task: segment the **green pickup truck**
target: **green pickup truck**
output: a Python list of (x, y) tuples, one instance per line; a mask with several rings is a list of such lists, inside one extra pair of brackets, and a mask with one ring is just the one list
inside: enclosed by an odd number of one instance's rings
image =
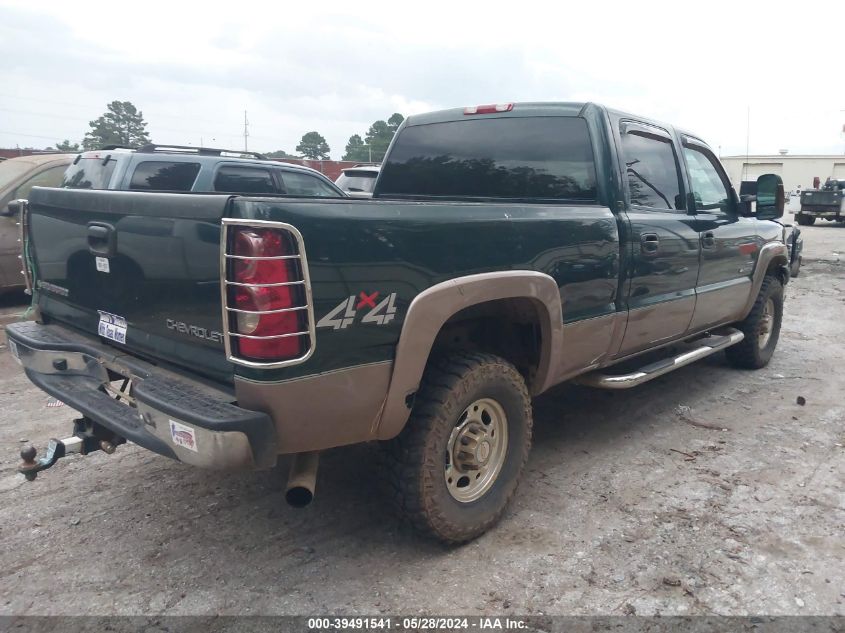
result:
[(126, 440), (189, 465), (221, 469), (269, 468), (284, 454), (293, 454), (286, 499), (296, 506), (313, 497), (319, 450), (373, 440), (383, 443), (385, 478), (400, 514), (423, 532), (453, 544), (474, 538), (496, 523), (512, 497), (528, 457), (532, 435), (532, 397), (568, 379), (604, 390), (630, 388), (722, 349), (735, 366), (754, 369), (767, 365), (777, 343), (789, 270), (783, 235), (783, 185), (774, 174), (759, 178), (756, 201), (738, 198), (713, 151), (698, 137), (670, 126), (589, 103), (524, 103), (470, 107), (408, 117), (397, 133), (381, 169), (372, 200), (35, 188), (21, 217), (28, 277), (37, 319), (8, 326), (9, 346), (33, 383), (81, 413), (69, 438), (51, 441), (43, 455), (26, 446), (20, 470), (30, 479), (68, 453), (111, 452)]

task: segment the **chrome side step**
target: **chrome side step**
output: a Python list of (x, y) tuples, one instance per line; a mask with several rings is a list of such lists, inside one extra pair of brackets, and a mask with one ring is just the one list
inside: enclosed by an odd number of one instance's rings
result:
[(609, 389), (626, 389), (634, 387), (694, 362), (742, 341), (744, 337), (743, 332), (732, 328), (726, 328), (717, 333), (707, 335), (692, 343), (695, 348), (673, 357), (668, 358), (646, 365), (631, 373), (620, 375), (606, 374), (598, 371), (588, 373), (575, 379), (576, 384), (598, 388)]

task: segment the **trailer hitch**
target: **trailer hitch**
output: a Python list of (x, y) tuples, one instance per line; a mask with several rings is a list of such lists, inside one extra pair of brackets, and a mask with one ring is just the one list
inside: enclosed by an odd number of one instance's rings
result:
[(118, 445), (125, 443), (126, 439), (117, 435), (85, 417), (74, 420), (73, 434), (69, 437), (61, 440), (50, 438), (44, 455), (36, 460), (37, 450), (34, 446), (28, 445), (22, 448), (20, 452), (22, 462), (18, 468), (18, 472), (22, 473), (28, 481), (33, 481), (37, 476), (38, 472), (50, 468), (60, 459), (74, 453), (85, 455), (101, 450), (109, 454), (113, 453)]

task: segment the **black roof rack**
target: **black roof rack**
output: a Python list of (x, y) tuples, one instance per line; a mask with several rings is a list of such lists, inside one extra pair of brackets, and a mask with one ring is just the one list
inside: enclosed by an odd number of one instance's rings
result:
[(137, 146), (130, 146), (114, 144), (112, 145), (107, 145), (100, 148), (99, 147), (100, 151), (107, 150), (123, 149), (136, 150), (138, 149)]
[(148, 144), (137, 149), (137, 152), (142, 153), (166, 152), (167, 151), (183, 153), (193, 153), (198, 155), (221, 156), (224, 154), (229, 154), (235, 156), (250, 156), (260, 160), (267, 160), (265, 156), (257, 152), (200, 147), (163, 144)]

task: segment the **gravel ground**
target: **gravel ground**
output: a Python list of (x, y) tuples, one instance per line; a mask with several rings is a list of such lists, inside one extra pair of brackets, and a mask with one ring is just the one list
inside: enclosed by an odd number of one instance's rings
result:
[[(290, 509), (283, 501), (283, 477), (276, 472), (219, 474), (195, 470), (129, 445), (113, 454), (68, 458), (30, 484), (15, 473), (18, 449), (27, 440), (43, 447), (47, 438), (68, 434), (72, 410), (46, 407), (50, 398), (32, 386), (5, 352), (0, 359), (0, 614), (236, 614), (379, 613), (634, 614), (845, 614), (845, 404), (842, 375), (845, 304), (845, 228), (826, 225), (805, 228), (805, 267), (788, 288), (786, 315), (778, 351), (768, 368), (753, 373), (729, 368), (720, 354), (628, 392), (604, 392), (565, 385), (535, 400), (535, 445), (520, 491), (501, 525), (469, 545), (450, 549), (418, 538), (396, 522), (377, 491), (376, 447), (367, 445), (328, 452), (323, 459), (315, 502), (305, 510)], [(0, 303), (0, 318), (14, 319), (22, 301), (7, 297)]]

